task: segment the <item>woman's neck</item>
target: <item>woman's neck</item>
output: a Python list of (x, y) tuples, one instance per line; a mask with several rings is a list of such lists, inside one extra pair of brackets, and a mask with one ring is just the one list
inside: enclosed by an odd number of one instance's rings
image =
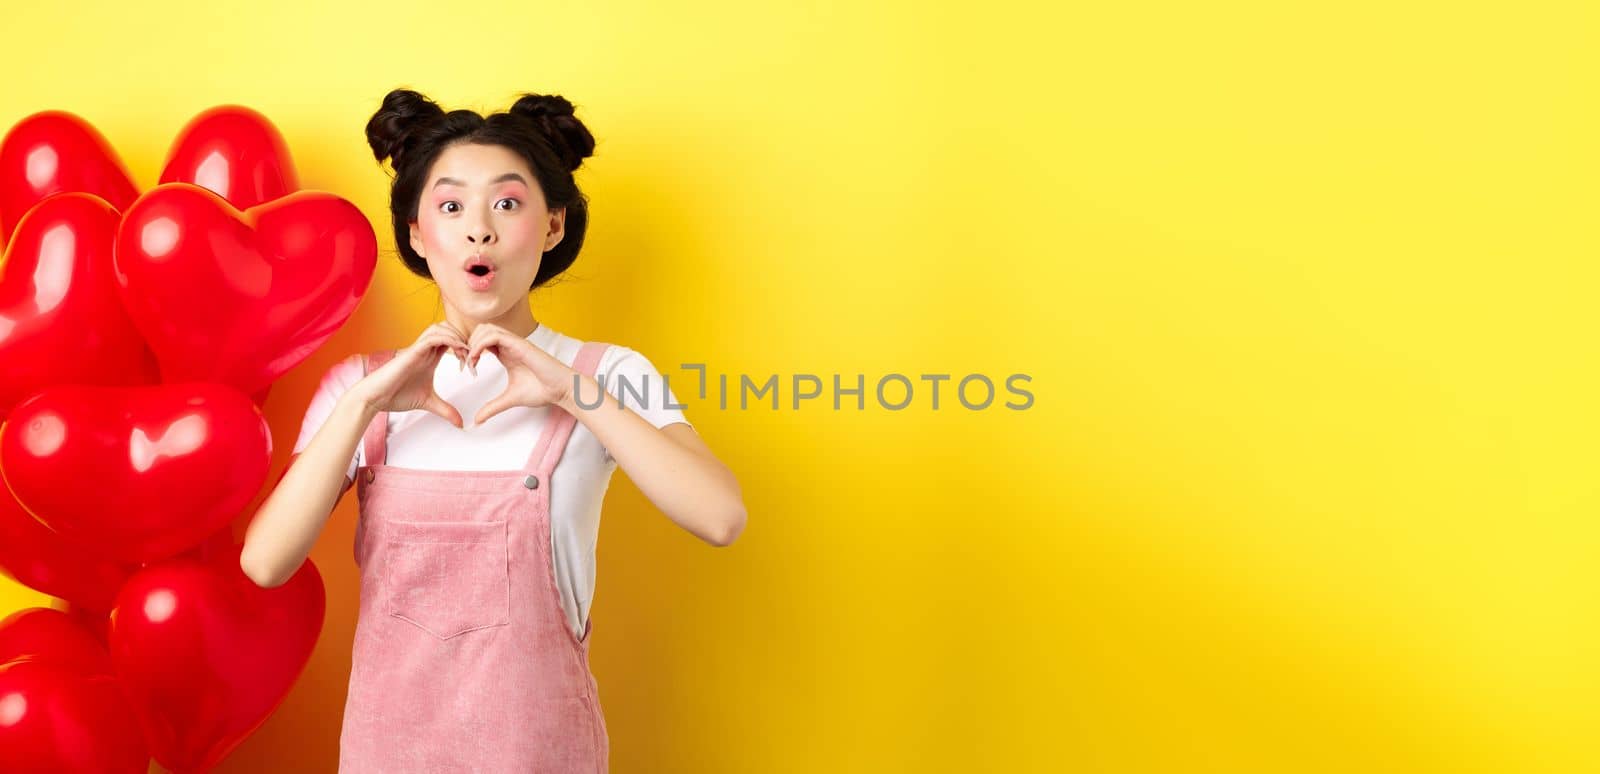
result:
[(444, 308), (446, 321), (462, 331), (464, 336), (469, 340), (476, 326), (483, 323), (490, 323), (499, 326), (516, 335), (526, 338), (536, 330), (539, 324), (532, 315), (531, 306), (526, 303), (517, 305), (496, 319), (484, 320), (471, 317), (462, 313), (446, 301)]

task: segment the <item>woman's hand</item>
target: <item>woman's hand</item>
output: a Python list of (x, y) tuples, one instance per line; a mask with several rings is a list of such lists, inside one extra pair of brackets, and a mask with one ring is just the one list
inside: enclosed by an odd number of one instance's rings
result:
[(481, 424), (502, 411), (517, 406), (535, 407), (560, 404), (570, 395), (575, 371), (527, 340), (493, 324), (481, 323), (475, 327), (468, 342), (467, 365), (474, 369), (482, 352), (492, 350), (509, 375), (506, 390), (484, 405), (475, 416), (475, 423)]
[(350, 389), (376, 411), (408, 411), (420, 409), (434, 413), (459, 428), (463, 427), (462, 418), (454, 406), (445, 401), (434, 391), (433, 380), (437, 365), (445, 351), (454, 351), (464, 364), (468, 346), (460, 331), (446, 321), (427, 327), (412, 345), (398, 351), (390, 361), (368, 374)]

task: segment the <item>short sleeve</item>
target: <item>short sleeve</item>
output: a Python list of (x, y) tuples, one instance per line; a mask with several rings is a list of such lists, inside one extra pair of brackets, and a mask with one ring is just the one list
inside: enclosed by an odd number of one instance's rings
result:
[[(618, 345), (612, 345), (603, 359), (600, 372), (604, 377), (604, 388), (625, 407), (634, 411), (655, 427), (660, 428), (673, 423), (690, 424), (679, 407), (680, 403), (670, 383), (646, 356), (632, 349)], [(608, 449), (605, 456), (608, 461), (613, 460)]]
[[(331, 415), (343, 393), (363, 378), (361, 355), (355, 354), (335, 364), (324, 374), (306, 410), (298, 438), (293, 449), (294, 454), (300, 454)], [(353, 480), (361, 463), (362, 449), (358, 442), (355, 453), (346, 471), (346, 478)]]

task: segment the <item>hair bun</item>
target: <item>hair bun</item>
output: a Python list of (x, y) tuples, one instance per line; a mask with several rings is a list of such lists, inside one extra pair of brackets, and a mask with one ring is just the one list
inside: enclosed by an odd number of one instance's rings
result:
[(564, 97), (557, 95), (525, 94), (512, 106), (509, 112), (533, 119), (537, 119), (547, 116), (553, 117), (574, 116), (575, 112), (574, 106)]
[(417, 129), (443, 116), (444, 112), (436, 103), (416, 91), (405, 89), (394, 89), (386, 95), (380, 107), (367, 124), (366, 133), (369, 144), (376, 158), (380, 163), (388, 159), (393, 167), (399, 167), (399, 161), (416, 135)]
[(583, 159), (593, 155), (595, 144), (594, 138), (581, 121), (576, 118), (573, 104), (562, 96), (528, 93), (519, 98), (508, 111), (512, 115), (520, 116), (536, 123), (566, 164), (568, 171), (576, 170), (581, 164)]

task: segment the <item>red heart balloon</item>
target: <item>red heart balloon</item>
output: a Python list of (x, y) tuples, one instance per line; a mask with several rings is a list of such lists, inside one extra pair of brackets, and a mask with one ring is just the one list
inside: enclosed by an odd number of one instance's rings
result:
[(287, 144), (275, 126), (261, 113), (239, 105), (224, 105), (211, 108), (194, 117), (179, 133), (170, 151), (159, 179), (159, 183), (184, 182), (195, 184), (217, 193), (238, 209), (246, 209), (281, 197), (300, 188)]
[(22, 657), (51, 662), (82, 674), (114, 675), (106, 645), (100, 642), (82, 622), (69, 613), (48, 608), (34, 607), (14, 612), (0, 621), (0, 664)]
[(167, 558), (198, 545), (227, 525), (255, 495), (267, 476), (271, 460), (271, 434), (267, 421), (250, 398), (225, 384), (186, 383), (122, 388), (72, 385), (50, 388), (18, 405), (0, 428), (0, 470), (18, 502), (51, 529), (107, 555), (130, 561), (151, 562)]
[(133, 718), (133, 709), (118, 679), (113, 676), (84, 674), (48, 660), (21, 658), (0, 666), (0, 771), (144, 774), (148, 771), (150, 756), (140, 730)]
[(215, 765), (268, 718), (287, 694), (307, 664), (321, 630), (325, 602), (323, 581), (310, 559), (283, 585), (269, 589), (258, 586), (239, 569), (240, 545), (206, 563), (181, 558), (145, 567), (123, 587), (110, 620), (111, 661), (127, 689), (154, 758), (167, 768), (180, 771), (203, 770)]
[(60, 384), (134, 385), (156, 383), (159, 379), (155, 360), (125, 312), (113, 274), (113, 246), (120, 215), (108, 202), (86, 193), (61, 193), (42, 201), (23, 218), (0, 266), (0, 373), (0, 419), (17, 403), (44, 388)]
[(6, 245), (19, 222), (29, 209), (49, 195), (60, 192), (77, 191), (96, 195), (120, 211), (134, 201), (138, 191), (125, 165), (107, 140), (87, 121), (69, 112), (54, 110), (32, 114), (15, 124), (0, 143), (0, 247)]
[(40, 523), (17, 503), (7, 487), (0, 483), (0, 571), (15, 581), (42, 593), (63, 599), (92, 611), (106, 612), (112, 609), (118, 589), (140, 567), (136, 564), (120, 562), (86, 549)]
[(366, 291), (376, 266), (376, 237), (367, 218), (352, 203), (326, 192), (301, 191), (240, 212), (215, 193), (189, 183), (168, 183), (145, 193), (126, 211), (116, 237), (115, 263), (124, 305), (157, 356), (165, 381), (210, 381), (226, 383), (252, 395), (301, 362), (343, 324)]
[(107, 648), (71, 614), (46, 608), (29, 608), (13, 613), (0, 622), (0, 729), (0, 771), (111, 771), (146, 772), (149, 756), (130, 704), (116, 678)]

